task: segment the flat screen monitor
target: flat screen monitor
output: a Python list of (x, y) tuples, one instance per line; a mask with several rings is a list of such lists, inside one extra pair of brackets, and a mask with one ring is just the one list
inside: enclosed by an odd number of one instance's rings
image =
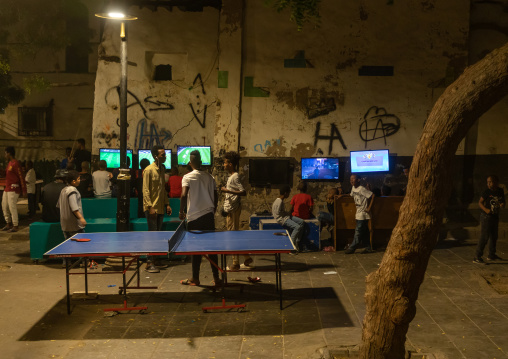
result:
[(289, 184), (291, 176), (290, 169), (290, 161), (287, 159), (249, 159), (249, 183), (253, 185), (264, 186)]
[(177, 159), (178, 165), (187, 165), (190, 159), (190, 153), (195, 150), (198, 150), (200, 153), (203, 166), (204, 165), (211, 165), (211, 146), (177, 146)]
[[(150, 149), (139, 149), (138, 152), (138, 163), (140, 164), (142, 159), (148, 159), (151, 164), (154, 160)], [(171, 150), (165, 149), (166, 155), (166, 160), (164, 163), (166, 169), (171, 169)]]
[(389, 171), (389, 150), (371, 150), (369, 151), (351, 151), (350, 154), (351, 172), (354, 173), (385, 172)]
[[(100, 150), (100, 160), (105, 160), (107, 164), (107, 168), (119, 168), (120, 166), (120, 149), (102, 148)], [(130, 163), (129, 168), (132, 168), (132, 155), (133, 151), (128, 149), (127, 152), (127, 157), (131, 160), (129, 161)]]
[(301, 180), (318, 181), (339, 181), (339, 158), (324, 157), (322, 158), (301, 158)]

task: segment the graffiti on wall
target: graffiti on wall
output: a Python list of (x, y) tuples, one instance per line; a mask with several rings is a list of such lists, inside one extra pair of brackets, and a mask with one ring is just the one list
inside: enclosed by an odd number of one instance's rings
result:
[(139, 119), (136, 129), (135, 148), (140, 148), (151, 149), (155, 145), (162, 145), (164, 146), (169, 143), (173, 136), (171, 132), (163, 127), (159, 129), (155, 121), (150, 121), (145, 118)]
[(115, 143), (119, 140), (119, 136), (111, 126), (107, 125), (99, 132), (95, 135), (95, 139), (96, 137), (100, 146), (106, 145), (108, 147), (117, 147), (117, 143)]
[(375, 106), (372, 106), (364, 116), (363, 121), (360, 125), (359, 132), (360, 137), (365, 143), (365, 147), (367, 147), (367, 143), (379, 139), (384, 139), (385, 146), (387, 143), (386, 138), (397, 133), (400, 128), (400, 120), (396, 115), (387, 113), (386, 109)]
[[(150, 112), (159, 111), (174, 110), (175, 107), (170, 103), (166, 101), (161, 101), (157, 99), (152, 96), (147, 96), (142, 100), (132, 92), (128, 90), (127, 93), (127, 108), (135, 107), (139, 107), (143, 113), (146, 118), (150, 118)], [(105, 97), (105, 102), (107, 106), (116, 111), (119, 107), (119, 98), (120, 86), (114, 86), (107, 91)]]
[[(194, 104), (192, 103), (189, 104), (194, 118), (202, 128), (206, 128), (206, 115), (208, 104), (202, 104), (203, 100), (200, 96), (205, 97), (206, 93), (201, 75), (202, 74), (198, 73), (193, 82), (193, 86), (189, 89), (192, 90), (196, 88), (200, 88), (201, 92), (196, 95), (196, 99)], [(199, 87), (196, 86), (198, 83)]]
[[(170, 144), (172, 140), (179, 131), (191, 125), (194, 120), (198, 123), (201, 128), (206, 128), (206, 119), (208, 107), (214, 103), (206, 104), (206, 92), (203, 79), (199, 72), (194, 79), (192, 85), (187, 89), (193, 93), (190, 97), (189, 105), (192, 115), (192, 119), (187, 123), (176, 129), (170, 130), (159, 125), (161, 121), (157, 121), (156, 113), (163, 111), (170, 111), (175, 109), (174, 105), (168, 101), (168, 96), (158, 97), (149, 94), (143, 98), (128, 90), (127, 97), (127, 109), (139, 109), (142, 113), (141, 118), (136, 125), (135, 142), (136, 148), (150, 148), (154, 145), (158, 144), (166, 146)], [(113, 86), (105, 93), (105, 100), (106, 106), (115, 111), (119, 109), (119, 98), (120, 86)], [(94, 137), (104, 140), (108, 146), (113, 146), (112, 141), (117, 138), (116, 133), (108, 133), (102, 132)], [(119, 118), (115, 122), (119, 127)]]
[(321, 134), (321, 123), (317, 121), (316, 126), (314, 140), (314, 147), (316, 147), (319, 140), (328, 140), (329, 142), (328, 151), (328, 155), (330, 155), (333, 149), (333, 145), (335, 140), (339, 141), (343, 149), (346, 151), (347, 147), (344, 141), (340, 132), (335, 123), (332, 123), (330, 129), (330, 135), (325, 135)]
[(335, 100), (332, 96), (328, 98), (309, 98), (309, 104), (307, 108), (307, 113), (308, 119), (313, 119), (317, 117), (329, 114), (331, 112), (336, 110)]

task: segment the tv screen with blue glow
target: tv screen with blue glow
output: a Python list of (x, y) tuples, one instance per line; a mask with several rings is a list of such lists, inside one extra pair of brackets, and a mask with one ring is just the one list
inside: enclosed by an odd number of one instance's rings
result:
[[(150, 149), (139, 149), (138, 152), (138, 163), (140, 164), (142, 159), (148, 159), (150, 163), (150, 164), (154, 162), (154, 160)], [(171, 169), (171, 150), (165, 149), (166, 155), (166, 160), (164, 163), (165, 168), (167, 169)]]
[[(101, 148), (99, 154), (100, 152), (100, 157), (99, 155), (100, 160), (105, 160), (107, 164), (107, 168), (119, 168), (120, 166), (120, 149), (102, 148)], [(127, 152), (127, 157), (130, 159), (130, 163), (129, 168), (132, 168), (132, 157), (133, 151), (128, 149)]]
[(383, 172), (389, 172), (389, 150), (372, 150), (370, 151), (350, 151), (351, 172), (354, 173)]
[(324, 158), (301, 158), (301, 176), (302, 180), (315, 180), (332, 181), (339, 180), (339, 158), (330, 158), (326, 157)]
[(201, 160), (203, 165), (211, 165), (211, 146), (177, 146), (177, 157), (178, 165), (187, 165), (190, 160), (190, 153), (195, 150), (199, 151), (201, 156)]

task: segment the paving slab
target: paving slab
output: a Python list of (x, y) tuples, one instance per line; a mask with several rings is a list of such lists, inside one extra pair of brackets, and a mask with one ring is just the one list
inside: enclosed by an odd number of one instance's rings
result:
[[(102, 309), (122, 305), (123, 298), (117, 293), (122, 277), (116, 274), (89, 276), (89, 290), (98, 292), (98, 300), (72, 300), (72, 315), (66, 315), (65, 286), (65, 273), (58, 260), (34, 264), (29, 257), (28, 223), (26, 219), (21, 221), (22, 230), (13, 238), (0, 232), (0, 322), (16, 324), (1, 326), (0, 335), (1, 355), (10, 358), (44, 357), (57, 358), (122, 358), (133, 355), (137, 358), (322, 358), (325, 352), (332, 358), (334, 351), (355, 354), (361, 339), (361, 325), (365, 311), (364, 297), (366, 276), (378, 267), (383, 255), (382, 249), (372, 254), (345, 255), (343, 251), (306, 253), (295, 256), (283, 255), (284, 310), (280, 311), (273, 273), (262, 272), (238, 272), (229, 275), (229, 283), (243, 285), (243, 291), (238, 287), (226, 288), (226, 302), (247, 304), (244, 311), (231, 310), (203, 313), (201, 307), (221, 304), (222, 294), (202, 287), (181, 286), (179, 280), (189, 277), (191, 270), (190, 262), (172, 261), (169, 267), (156, 274), (141, 272), (142, 283), (158, 286), (156, 290), (130, 291), (128, 295), (128, 303), (149, 306), (143, 314), (133, 312), (105, 315)], [(502, 291), (502, 279), (508, 276), (508, 261), (478, 265), (473, 263), (476, 240), (472, 239), (441, 242), (433, 252), (417, 302), (417, 312), (407, 334), (407, 348), (413, 352), (415, 358), (420, 354), (438, 359), (475, 358), (508, 358), (508, 295)], [(71, 291), (83, 291), (83, 275), (71, 276)], [(258, 267), (274, 263), (272, 256), (256, 256), (254, 263)], [(501, 238), (498, 243), (499, 255), (508, 259), (508, 242)], [(202, 284), (212, 281), (208, 264), (203, 262)], [(260, 276), (261, 282), (254, 284), (248, 282), (247, 276)]]

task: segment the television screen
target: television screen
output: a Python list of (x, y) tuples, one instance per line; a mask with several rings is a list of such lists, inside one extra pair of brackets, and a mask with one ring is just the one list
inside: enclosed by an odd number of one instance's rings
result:
[[(102, 148), (100, 150), (100, 160), (105, 160), (107, 164), (107, 168), (119, 168), (120, 166), (120, 149)], [(129, 168), (132, 168), (132, 150), (127, 149), (127, 156), (130, 160), (130, 163)]]
[[(138, 162), (140, 165), (141, 160), (147, 158), (151, 164), (154, 161), (151, 152), (151, 150), (147, 149), (139, 149), (138, 152)], [(171, 169), (171, 150), (165, 150), (166, 154), (166, 160), (164, 163), (166, 169)]]
[(353, 173), (381, 172), (389, 172), (389, 150), (373, 150), (371, 151), (350, 151), (351, 171)]
[(202, 165), (211, 165), (211, 146), (177, 146), (177, 159), (178, 165), (187, 165), (190, 159), (190, 153), (195, 150), (199, 151), (201, 155)]
[(301, 176), (302, 180), (319, 180), (330, 181), (339, 180), (339, 158), (301, 158)]
[(289, 184), (291, 175), (290, 170), (290, 163), (288, 159), (249, 159), (249, 183), (253, 185), (276, 185)]

